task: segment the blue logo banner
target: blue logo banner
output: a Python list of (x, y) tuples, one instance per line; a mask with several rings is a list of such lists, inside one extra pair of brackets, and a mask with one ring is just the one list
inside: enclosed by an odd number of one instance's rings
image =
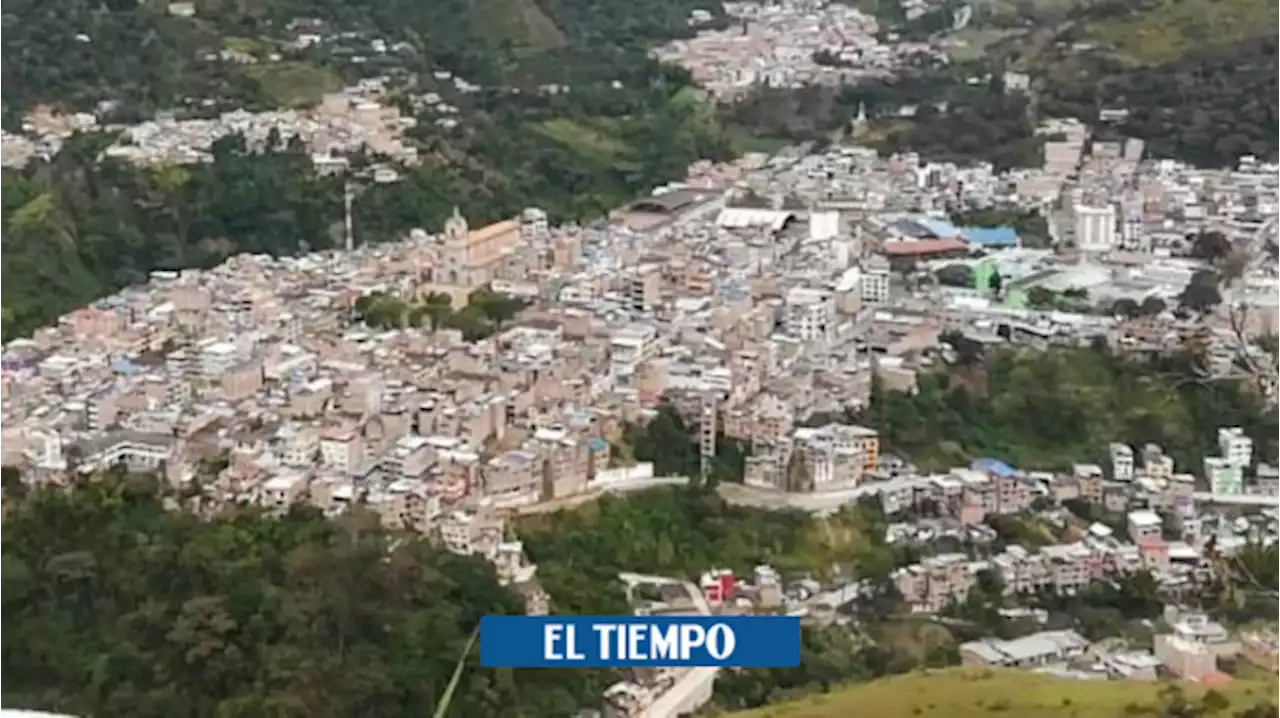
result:
[(558, 616), (484, 616), (480, 625), (480, 662), (484, 667), (620, 667), (653, 666), (796, 667), (800, 660), (800, 618), (748, 616), (722, 617)]

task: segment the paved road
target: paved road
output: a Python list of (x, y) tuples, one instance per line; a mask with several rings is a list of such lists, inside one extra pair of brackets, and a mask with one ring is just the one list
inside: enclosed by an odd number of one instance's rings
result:
[(1280, 508), (1280, 498), (1255, 495), (1229, 494), (1217, 494), (1210, 492), (1195, 492), (1194, 497), (1197, 502), (1216, 504), (1223, 504), (1257, 506), (1269, 506), (1275, 508)]
[[(694, 712), (710, 700), (716, 678), (720, 669), (716, 667), (695, 667), (682, 674), (669, 689), (660, 695), (649, 708), (644, 711), (641, 718), (674, 718)], [(628, 585), (645, 584), (661, 585), (678, 584), (684, 587), (701, 616), (712, 615), (711, 607), (700, 589), (691, 582), (668, 577), (630, 573), (619, 573), (619, 579)]]

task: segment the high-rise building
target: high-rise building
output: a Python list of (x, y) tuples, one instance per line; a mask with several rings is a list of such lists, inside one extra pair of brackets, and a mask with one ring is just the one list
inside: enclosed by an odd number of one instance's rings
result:
[(1117, 214), (1114, 206), (1094, 207), (1077, 204), (1074, 208), (1075, 222), (1075, 242), (1078, 249), (1087, 252), (1108, 252), (1113, 250), (1117, 243)]

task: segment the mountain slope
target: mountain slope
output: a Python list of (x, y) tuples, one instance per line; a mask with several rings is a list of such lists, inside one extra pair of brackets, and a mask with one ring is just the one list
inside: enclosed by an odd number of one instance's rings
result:
[[(1030, 672), (1006, 670), (956, 669), (929, 673), (915, 673), (847, 687), (831, 693), (732, 715), (736, 718), (844, 718), (857, 715), (884, 718), (977, 718), (985, 716), (1006, 716), (1010, 718), (1133, 718), (1175, 714), (1161, 711), (1177, 705), (1178, 696), (1170, 692), (1170, 684), (1112, 681), (1083, 681), (1055, 678)], [(1190, 686), (1178, 690), (1186, 702), (1206, 709), (1202, 716), (1251, 716), (1276, 716), (1274, 682), (1268, 684), (1240, 681), (1214, 691), (1211, 697), (1201, 688)], [(1188, 711), (1177, 715), (1194, 715)]]
[(1135, 59), (1144, 62), (1164, 62), (1178, 59), (1194, 50), (1229, 44), (1268, 35), (1274, 39), (1278, 16), (1276, 0), (1158, 0), (1155, 4), (1129, 16), (1086, 23), (1084, 30), (1085, 38), (1104, 43)]

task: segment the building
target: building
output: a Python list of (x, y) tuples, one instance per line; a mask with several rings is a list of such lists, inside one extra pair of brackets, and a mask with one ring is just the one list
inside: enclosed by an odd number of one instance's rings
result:
[(1184, 641), (1203, 646), (1219, 657), (1233, 657), (1240, 651), (1240, 644), (1232, 639), (1231, 635), (1223, 625), (1211, 620), (1206, 616), (1199, 614), (1191, 614), (1183, 617), (1172, 624), (1172, 635)]
[(1094, 207), (1077, 205), (1074, 207), (1075, 221), (1075, 242), (1078, 249), (1085, 252), (1110, 252), (1116, 247), (1116, 228), (1117, 220), (1115, 206)]
[(1253, 445), (1252, 439), (1244, 434), (1242, 427), (1225, 427), (1218, 430), (1218, 442), (1221, 455), (1229, 465), (1243, 469), (1249, 467), (1252, 461)]
[(890, 266), (888, 260), (881, 256), (875, 255), (863, 261), (860, 279), (861, 299), (868, 304), (880, 304), (887, 303), (890, 298)]
[(829, 338), (834, 329), (834, 307), (830, 296), (824, 291), (808, 288), (798, 287), (790, 290), (786, 295), (784, 323), (787, 334), (803, 341), (821, 341)]
[(431, 281), (451, 287), (473, 288), (486, 284), (499, 276), (503, 260), (519, 246), (521, 238), (521, 223), (514, 220), (500, 221), (474, 231), (470, 230), (466, 220), (455, 206), (453, 215), (446, 221), (444, 232), (444, 244), (439, 256), (438, 267), (433, 267)]
[(1089, 645), (1086, 639), (1073, 630), (1044, 631), (1013, 640), (983, 639), (962, 644), (959, 648), (963, 665), (970, 666), (1032, 668), (1062, 663), (1083, 656)]
[(1205, 474), (1213, 494), (1236, 495), (1242, 494), (1244, 490), (1243, 479), (1243, 467), (1232, 463), (1228, 458), (1206, 457), (1204, 461), (1205, 467)]
[(1128, 519), (1128, 528), (1131, 540), (1136, 544), (1141, 544), (1152, 539), (1157, 539), (1161, 537), (1163, 523), (1161, 517), (1153, 511), (1145, 510), (1129, 512)]
[(1135, 458), (1133, 448), (1123, 443), (1113, 443), (1108, 446), (1112, 465), (1112, 475), (1115, 481), (1130, 481), (1134, 478)]
[(1153, 642), (1153, 651), (1156, 657), (1175, 675), (1182, 679), (1197, 681), (1217, 673), (1217, 655), (1205, 645), (1171, 634), (1155, 635)]

